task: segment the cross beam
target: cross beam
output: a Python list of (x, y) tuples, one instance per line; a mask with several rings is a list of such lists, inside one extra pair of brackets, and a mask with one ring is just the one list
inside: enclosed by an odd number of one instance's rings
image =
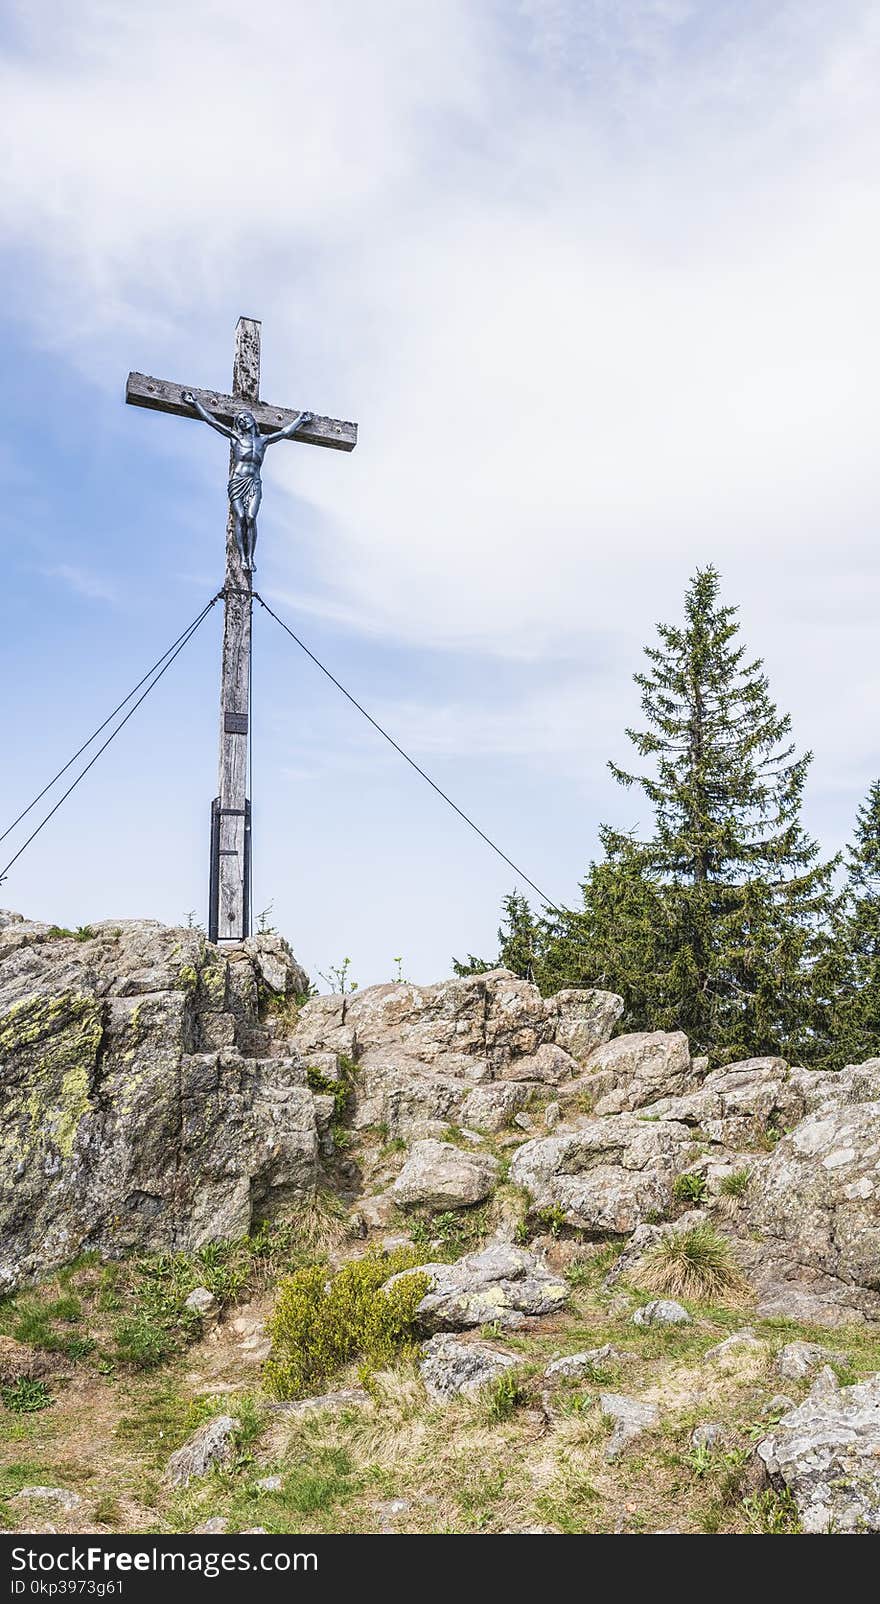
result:
[[(271, 406), (255, 398), (197, 389), (160, 380), (132, 371), (127, 378), (125, 399), (128, 404), (190, 418), (198, 418), (193, 406), (181, 400), (184, 393), (192, 394), (204, 407), (228, 426), (232, 424), (245, 399), (261, 433), (269, 433), (289, 425), (298, 415), (296, 410)], [(325, 417), (314, 416), (309, 423), (302, 425), (295, 436), (297, 441), (349, 452), (357, 444), (357, 424)]]
[[(248, 781), (252, 599), (251, 575), (244, 567), (235, 538), (235, 520), (231, 507), (227, 522), (223, 650), (221, 676), (220, 736), (218, 795), (212, 803), (208, 934), (212, 941), (239, 942), (250, 934), (251, 820)], [(191, 402), (183, 399), (184, 394), (193, 397), (222, 423), (230, 427), (243, 408), (251, 413), (261, 434), (270, 434), (294, 422), (299, 413), (260, 401), (260, 322), (240, 317), (236, 330), (231, 394), (197, 390), (132, 372), (127, 379), (125, 399), (129, 404), (179, 416), (199, 417)], [(295, 432), (298, 441), (350, 452), (357, 443), (357, 424), (313, 415)], [(230, 455), (230, 475), (234, 465)]]

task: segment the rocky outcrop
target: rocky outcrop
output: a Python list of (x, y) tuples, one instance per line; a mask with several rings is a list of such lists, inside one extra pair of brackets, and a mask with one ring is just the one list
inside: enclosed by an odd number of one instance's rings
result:
[(509, 1329), (521, 1326), (528, 1318), (556, 1313), (564, 1307), (569, 1293), (566, 1282), (543, 1266), (535, 1255), (521, 1248), (505, 1245), (494, 1245), (449, 1264), (428, 1263), (392, 1278), (388, 1286), (405, 1275), (422, 1274), (430, 1277), (430, 1286), (417, 1308), (418, 1320), (425, 1331), (459, 1331), (492, 1323)]
[(819, 1344), (798, 1340), (785, 1345), (777, 1356), (774, 1366), (775, 1373), (788, 1382), (802, 1380), (813, 1374), (824, 1365), (846, 1365), (845, 1355), (835, 1350), (831, 1350)]
[[(343, 1052), (359, 1063), (359, 1092), (354, 1124), (361, 1129), (381, 1124), (393, 1139), (416, 1140), (439, 1134), (445, 1124), (462, 1121), (493, 1130), (524, 1106), (529, 1094), (577, 1077), (589, 1057), (610, 1035), (624, 1005), (614, 994), (598, 991), (565, 991), (545, 1000), (534, 986), (503, 969), (428, 986), (397, 983), (373, 987), (345, 998), (315, 998), (302, 1009), (290, 1047), (313, 1061), (317, 1053)], [(471, 1102), (476, 1087), (481, 1095)]]
[[(754, 1058), (708, 1072), (680, 1031), (612, 1035), (624, 1005), (611, 992), (569, 990), (544, 999), (534, 986), (503, 969), (428, 986), (392, 982), (348, 996), (303, 998), (308, 981), (280, 937), (264, 935), (222, 952), (193, 930), (171, 930), (151, 922), (104, 923), (75, 933), (1, 914), (0, 930), (0, 1287), (8, 1289), (83, 1252), (192, 1251), (212, 1239), (241, 1236), (258, 1219), (312, 1195), (321, 1178), (341, 1187), (351, 1218), (364, 1234), (400, 1225), (400, 1207), (440, 1211), (476, 1205), (492, 1195), (504, 1168), (488, 1148), (511, 1153), (509, 1179), (527, 1194), (531, 1220), (550, 1209), (554, 1226), (632, 1239), (608, 1282), (631, 1274), (660, 1236), (707, 1218), (735, 1240), (736, 1257), (757, 1293), (757, 1313), (827, 1323), (880, 1316), (880, 1060), (828, 1075), (788, 1066), (780, 1057)], [(498, 1236), (515, 1234), (518, 1204), (503, 1190), (492, 1201)], [(339, 1099), (330, 1095), (342, 1077), (351, 1090), (344, 1119), (353, 1126), (353, 1143), (338, 1146)], [(705, 1212), (681, 1217), (689, 1199)]]
[(692, 1316), (678, 1301), (667, 1299), (653, 1299), (636, 1310), (632, 1317), (632, 1324), (642, 1327), (656, 1325), (664, 1326), (691, 1323)]
[[(838, 1102), (830, 1096), (816, 1112), (805, 1117), (754, 1169), (749, 1185), (749, 1220), (764, 1240), (755, 1261), (760, 1284), (771, 1297), (773, 1284), (799, 1277), (827, 1304), (880, 1319), (880, 1101)], [(851, 1075), (847, 1084), (829, 1087), (829, 1092), (848, 1095), (853, 1081)]]
[(821, 1379), (801, 1405), (782, 1417), (771, 1433), (758, 1444), (757, 1451), (773, 1486), (788, 1490), (796, 1504), (803, 1529), (809, 1533), (853, 1534), (880, 1531), (880, 1374), (854, 1386), (839, 1388), (831, 1375)]
[(498, 1162), (489, 1155), (466, 1151), (447, 1143), (426, 1140), (415, 1143), (392, 1189), (395, 1201), (405, 1207), (421, 1205), (436, 1210), (452, 1209), (476, 1204), (488, 1197), (497, 1181)]
[(785, 1060), (774, 1056), (738, 1062), (708, 1073), (699, 1087), (680, 1095), (666, 1095), (651, 1103), (647, 1110), (652, 1116), (698, 1126), (710, 1142), (732, 1148), (753, 1146), (757, 1138), (769, 1129), (782, 1130), (803, 1117), (812, 1081), (828, 1082), (829, 1076), (812, 1076), (806, 1071), (791, 1071)]
[(627, 1356), (618, 1350), (609, 1342), (597, 1348), (559, 1357), (549, 1362), (544, 1371), (544, 1380), (550, 1383), (569, 1380), (593, 1379), (598, 1371), (609, 1365), (614, 1366), (625, 1361)]
[(260, 1001), (295, 993), (308, 982), (280, 937), (256, 937), (229, 953), (210, 947), (196, 931), (172, 930), (151, 922), (102, 924), (73, 936), (44, 925), (14, 920), (0, 929), (0, 1287), (9, 1288), (90, 1248), (117, 1255), (126, 1251), (193, 1250), (208, 1240), (243, 1235), (257, 1216), (314, 1191), (319, 1161), (318, 1111), (303, 1058), (278, 1055), (270, 1028), (259, 1022)]
[(510, 1166), (511, 1180), (528, 1192), (536, 1209), (560, 1209), (568, 1223), (594, 1233), (629, 1234), (649, 1215), (666, 1213), (671, 1204), (674, 1179), (684, 1168), (692, 1134), (683, 1124), (668, 1122), (646, 1122), (630, 1114), (587, 1121), (580, 1131), (531, 1140), (517, 1150)]
[(495, 1132), (510, 1124), (517, 1113), (523, 1109), (529, 1097), (529, 1089), (527, 1085), (515, 1082), (494, 1082), (477, 1087), (468, 1094), (461, 1107), (460, 1118), (464, 1125), (486, 1131)]
[(68, 1516), (82, 1506), (82, 1496), (72, 1490), (59, 1487), (38, 1485), (29, 1485), (21, 1488), (11, 1499), (12, 1504), (20, 1503), (26, 1506), (32, 1503), (48, 1505), (55, 1511)]
[(581, 1083), (585, 1092), (594, 1099), (594, 1112), (598, 1115), (621, 1113), (652, 1104), (659, 1098), (677, 1096), (697, 1086), (700, 1070), (692, 1061), (687, 1037), (681, 1032), (642, 1032), (618, 1037), (593, 1052), (586, 1063), (587, 1074)]

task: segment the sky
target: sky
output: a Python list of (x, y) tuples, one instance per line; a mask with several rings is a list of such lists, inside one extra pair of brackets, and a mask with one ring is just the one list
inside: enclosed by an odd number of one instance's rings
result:
[[(804, 820), (829, 854), (845, 842), (866, 787), (880, 774), (876, 435), (880, 264), (880, 11), (857, 0), (438, 0), (428, 7), (399, 0), (263, 0), (258, 8), (225, 1), (8, 0), (0, 30), (0, 253), (6, 381), (0, 392), (3, 582), (0, 600), (7, 759), (0, 794), (4, 828), (222, 584), (227, 452), (210, 429), (122, 405), (129, 368), (199, 387), (228, 389), (237, 316), (262, 319), (264, 398), (359, 422), (354, 454), (279, 445), (266, 459), (256, 586), (320, 658), (552, 900), (571, 905), (604, 821), (626, 830), (650, 825), (643, 799), (614, 785), (606, 761), (630, 762), (624, 729), (640, 721), (633, 674), (659, 620), (676, 621), (689, 575), (713, 561), (801, 749), (814, 750)], [(362, 720), (266, 615), (255, 618), (254, 898), (318, 982), (347, 956), (356, 981), (442, 979), (454, 954), (494, 952), (500, 901), (516, 878)], [(70, 927), (112, 917), (206, 918), (209, 805), (215, 792), (220, 623), (216, 608), (148, 700), (9, 874), (0, 903)]]

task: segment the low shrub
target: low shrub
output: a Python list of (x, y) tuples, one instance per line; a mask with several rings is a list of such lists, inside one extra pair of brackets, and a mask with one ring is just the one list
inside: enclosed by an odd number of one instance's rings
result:
[(389, 1362), (397, 1350), (412, 1340), (416, 1309), (430, 1284), (427, 1275), (413, 1273), (387, 1289), (384, 1284), (396, 1273), (412, 1269), (419, 1257), (409, 1248), (389, 1254), (369, 1253), (342, 1266), (334, 1276), (324, 1266), (304, 1266), (282, 1283), (268, 1330), (274, 1347), (265, 1369), (266, 1386), (279, 1398), (292, 1398), (316, 1391), (350, 1360), (359, 1359), (367, 1372)]

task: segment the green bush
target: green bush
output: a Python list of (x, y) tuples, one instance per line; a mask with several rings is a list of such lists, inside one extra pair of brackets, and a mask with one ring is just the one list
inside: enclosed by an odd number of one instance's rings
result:
[(419, 1261), (410, 1248), (388, 1254), (370, 1253), (345, 1265), (332, 1277), (324, 1266), (310, 1266), (299, 1269), (282, 1283), (269, 1327), (274, 1349), (265, 1369), (266, 1386), (282, 1400), (320, 1390), (325, 1381), (352, 1359), (359, 1358), (368, 1370), (386, 1362), (412, 1337), (416, 1310), (430, 1283), (425, 1274), (412, 1274), (386, 1290), (384, 1283), (396, 1273), (410, 1269)]

